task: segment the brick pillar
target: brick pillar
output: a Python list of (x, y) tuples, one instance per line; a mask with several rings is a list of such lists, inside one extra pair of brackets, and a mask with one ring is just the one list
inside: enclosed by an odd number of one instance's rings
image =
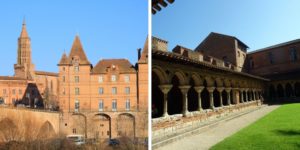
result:
[(172, 87), (174, 85), (159, 85), (159, 87), (163, 93), (164, 95), (164, 100), (163, 105), (164, 103), (163, 112), (163, 117), (167, 117), (168, 115), (168, 93)]
[(180, 91), (181, 90), (183, 98), (182, 96), (183, 105), (183, 109), (182, 112), (183, 116), (187, 116), (188, 112), (188, 94), (187, 94), (189, 89), (190, 89), (191, 86), (187, 85), (183, 85), (185, 86), (179, 86)]
[(202, 107), (201, 93), (203, 91), (204, 87), (205, 86), (195, 86), (194, 88), (198, 94), (198, 111), (202, 111), (203, 110)]

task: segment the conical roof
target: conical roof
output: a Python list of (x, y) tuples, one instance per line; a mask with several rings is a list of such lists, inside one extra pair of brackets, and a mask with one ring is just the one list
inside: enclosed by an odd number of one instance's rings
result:
[(68, 64), (69, 64), (68, 58), (66, 54), (67, 53), (64, 53), (61, 58), (59, 64), (59, 65)]
[(80, 61), (79, 59), (79, 64), (90, 64), (89, 60), (87, 58), (82, 45), (80, 39), (78, 35), (76, 35), (75, 39), (72, 46), (70, 53), (68, 59), (69, 57), (69, 61), (73, 61), (71, 60), (75, 57), (79, 57)]
[(26, 25), (25, 18), (23, 21), (21, 35), (20, 33), (20, 38), (28, 38), (29, 37), (26, 29)]
[(142, 53), (140, 59), (139, 58), (138, 63), (147, 63), (148, 61), (148, 37), (147, 37), (145, 42), (144, 45)]

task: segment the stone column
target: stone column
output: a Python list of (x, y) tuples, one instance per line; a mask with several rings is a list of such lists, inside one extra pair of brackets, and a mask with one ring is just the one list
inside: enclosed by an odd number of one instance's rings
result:
[(225, 89), (225, 90), (227, 94), (227, 103), (230, 107), (231, 103), (231, 97), (230, 93), (231, 89), (232, 88), (228, 87), (226, 88)]
[(183, 116), (187, 116), (188, 112), (188, 90), (189, 90), (191, 86), (187, 85), (183, 85), (185, 86), (179, 86), (180, 91), (181, 89), (182, 95), (183, 106), (182, 110), (183, 108), (182, 112)]
[(163, 110), (163, 117), (167, 117), (168, 115), (168, 93), (172, 87), (174, 85), (159, 85), (159, 87), (163, 93), (164, 95), (164, 100), (163, 105), (164, 103)]
[(246, 88), (245, 90), (246, 94), (245, 97), (245, 101), (248, 102), (249, 101), (248, 96), (248, 90), (250, 90)]
[(213, 109), (215, 108), (214, 105), (213, 93), (215, 88), (216, 87), (207, 87), (208, 93), (209, 91), (210, 104), (210, 108)]
[(257, 100), (257, 93), (256, 89), (253, 90), (254, 98), (253, 100), (255, 100), (253, 101)]
[(219, 92), (220, 102), (220, 107), (223, 107), (223, 103), (222, 92), (224, 89), (224, 87), (217, 87), (217, 91)]
[(198, 94), (198, 111), (202, 111), (203, 110), (202, 107), (201, 93), (203, 91), (204, 87), (205, 86), (195, 86), (194, 88)]
[(244, 103), (244, 92), (243, 94), (244, 90), (245, 89), (240, 89), (241, 96), (240, 99), (240, 103)]

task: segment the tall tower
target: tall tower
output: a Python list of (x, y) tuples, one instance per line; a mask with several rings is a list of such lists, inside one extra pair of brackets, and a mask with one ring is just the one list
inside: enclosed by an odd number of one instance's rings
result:
[(31, 55), (31, 51), (30, 36), (29, 38), (26, 28), (25, 18), (23, 21), (22, 28), (22, 30), (19, 38), (18, 39), (18, 49), (17, 53), (18, 55), (17, 60), (17, 64), (14, 65), (15, 72), (15, 76), (18, 77), (20, 77), (32, 80), (34, 79), (34, 65), (32, 62)]

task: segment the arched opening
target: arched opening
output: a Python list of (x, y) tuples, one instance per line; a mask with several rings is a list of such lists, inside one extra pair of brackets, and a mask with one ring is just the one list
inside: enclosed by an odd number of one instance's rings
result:
[[(102, 113), (98, 114), (97, 114), (92, 118), (93, 124), (92, 123), (90, 128), (91, 130), (92, 128), (92, 133), (94, 137), (96, 140), (101, 139), (106, 139), (111, 138), (111, 117), (109, 115)], [(95, 126), (91, 126), (93, 125)]]
[(180, 83), (179, 79), (175, 74), (171, 81), (172, 85), (173, 85), (169, 93), (168, 94), (168, 114), (172, 115), (175, 114), (181, 114), (182, 110), (183, 103), (182, 100), (182, 94), (180, 89), (179, 88)]
[(295, 95), (296, 97), (300, 97), (300, 83), (298, 82), (296, 82), (294, 86), (295, 91)]
[(223, 105), (228, 105), (227, 98), (227, 92), (224, 90), (223, 89), (222, 94)]
[(277, 89), (278, 97), (280, 97), (280, 98), (284, 97), (284, 90), (281, 84), (278, 84)]
[(56, 135), (54, 128), (50, 122), (49, 121), (45, 121), (47, 122), (44, 122), (40, 129), (37, 137), (40, 139), (45, 139), (54, 138)]
[(243, 102), (246, 102), (247, 100), (247, 96), (246, 98), (247, 92), (245, 91), (243, 91), (242, 95), (243, 93)]
[(214, 105), (215, 107), (219, 107), (220, 105), (220, 99), (219, 92), (215, 89), (213, 93)]
[(163, 104), (164, 106), (163, 101), (164, 103), (163, 93), (159, 87), (159, 86), (161, 83), (158, 76), (155, 72), (152, 72), (152, 118), (153, 118), (161, 117), (163, 114)]
[(275, 89), (273, 85), (270, 85), (269, 88), (269, 95), (271, 99), (273, 99), (277, 96), (276, 95)]
[(22, 139), (21, 138), (20, 136), (16, 136), (20, 134), (19, 130), (17, 126), (12, 120), (8, 118), (5, 118), (0, 121), (0, 136), (1, 142), (17, 141)]
[(118, 136), (127, 137), (133, 139), (135, 138), (135, 117), (132, 115), (128, 113), (122, 113), (124, 114), (120, 114), (117, 119), (117, 126)]
[(205, 88), (203, 90), (201, 93), (201, 97), (202, 107), (204, 109), (209, 109), (210, 108), (209, 97), (209, 91), (207, 89), (207, 83), (205, 79), (203, 83), (203, 84)]
[(286, 93), (286, 97), (292, 97), (293, 95), (293, 91), (292, 87), (290, 83), (287, 83), (285, 87)]
[(188, 111), (196, 111), (198, 107), (198, 94), (194, 88), (195, 87), (195, 83), (193, 79), (191, 79), (190, 82), (191, 87), (190, 88), (188, 92)]
[(231, 104), (237, 104), (235, 103), (234, 103), (233, 92), (231, 89), (230, 94), (230, 102)]

